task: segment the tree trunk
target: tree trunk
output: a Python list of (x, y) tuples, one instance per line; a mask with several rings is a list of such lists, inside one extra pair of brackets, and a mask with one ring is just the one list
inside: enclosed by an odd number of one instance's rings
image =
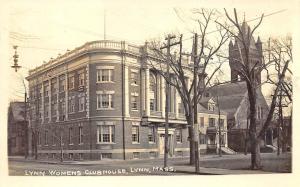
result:
[(246, 132), (243, 133), (244, 137), (244, 155), (247, 155), (248, 151), (248, 138), (247, 133), (248, 133), (246, 129)]
[(37, 134), (35, 131), (34, 136), (34, 150), (35, 160), (39, 159), (38, 158), (38, 153), (37, 149), (38, 145), (36, 144), (38, 144), (37, 139), (38, 139)]
[(255, 140), (251, 141), (251, 169), (253, 170), (257, 170), (262, 168), (260, 152), (260, 139), (255, 138)]
[(261, 165), (260, 148), (259, 139), (257, 136), (257, 130), (256, 125), (257, 127), (256, 120), (256, 96), (257, 98), (255, 86), (251, 85), (251, 83), (247, 82), (248, 93), (248, 97), (250, 106), (250, 112), (249, 119), (250, 117), (249, 136), (251, 156), (251, 169), (261, 169)]
[(187, 118), (188, 127), (189, 125), (188, 130), (189, 143), (190, 149), (190, 165), (194, 165), (195, 163), (195, 149), (194, 138), (194, 134), (193, 121), (190, 119), (192, 119), (189, 115)]

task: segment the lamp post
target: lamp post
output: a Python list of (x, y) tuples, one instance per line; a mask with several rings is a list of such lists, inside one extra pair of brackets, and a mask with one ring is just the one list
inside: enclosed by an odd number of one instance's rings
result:
[[(29, 147), (28, 142), (28, 129), (27, 112), (27, 91), (26, 87), (23, 76), (22, 78), (22, 82), (24, 87), (24, 114), (25, 130), (25, 143), (26, 141), (25, 148), (25, 155), (24, 153), (25, 159), (27, 159), (29, 150), (28, 152)], [(14, 45), (13, 48), (15, 51), (14, 55), (13, 56), (14, 60), (14, 64), (10, 67), (12, 68), (17, 72), (19, 68), (23, 67), (19, 65), (18, 62), (19, 54), (18, 56), (17, 50), (18, 46)]]

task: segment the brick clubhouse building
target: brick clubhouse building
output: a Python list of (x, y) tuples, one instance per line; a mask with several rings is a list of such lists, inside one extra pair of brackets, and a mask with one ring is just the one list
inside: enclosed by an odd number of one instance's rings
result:
[[(29, 118), (30, 138), (29, 145), (31, 153), (36, 153), (41, 158), (58, 159), (62, 154), (65, 159), (103, 159), (107, 158), (120, 159), (156, 158), (164, 154), (164, 140), (165, 132), (164, 128), (165, 118), (165, 82), (163, 77), (152, 71), (149, 62), (157, 60), (151, 54), (147, 45), (137, 46), (123, 42), (109, 41), (95, 41), (89, 42), (50, 61), (30, 71), (28, 76), (30, 96), (29, 100), (30, 106)], [(189, 154), (188, 130), (180, 97), (174, 88), (170, 88), (170, 105), (169, 120), (170, 124), (169, 135), (170, 156), (185, 156)], [(203, 153), (212, 146), (214, 150), (218, 147), (218, 131), (216, 127), (218, 118), (218, 112), (213, 99), (200, 103), (201, 107), (199, 118), (200, 128), (200, 148)], [(226, 113), (221, 112), (222, 132), (222, 145), (227, 148), (227, 122)], [(205, 132), (210, 132), (209, 138)]]

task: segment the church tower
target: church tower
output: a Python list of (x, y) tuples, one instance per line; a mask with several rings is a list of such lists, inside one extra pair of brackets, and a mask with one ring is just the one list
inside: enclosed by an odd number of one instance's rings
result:
[[(245, 50), (243, 45), (241, 41), (236, 38), (234, 42), (230, 41), (229, 46), (229, 63), (231, 71), (231, 82), (243, 81), (243, 79), (239, 74), (239, 72), (242, 68), (239, 62), (242, 61), (245, 63)], [(252, 35), (249, 39), (248, 34), (252, 32), (250, 28), (244, 20), (242, 24), (241, 31), (242, 33), (243, 34), (239, 33), (237, 37), (242, 38), (242, 34), (246, 39), (247, 37), (246, 44), (249, 49), (249, 67), (253, 67), (254, 65), (259, 66), (262, 64), (262, 43), (259, 36), (256, 43)], [(260, 71), (256, 73), (256, 79), (259, 85), (261, 82), (261, 75)], [(242, 55), (243, 61), (240, 57), (240, 52), (241, 53)], [(241, 52), (238, 51), (240, 50)]]

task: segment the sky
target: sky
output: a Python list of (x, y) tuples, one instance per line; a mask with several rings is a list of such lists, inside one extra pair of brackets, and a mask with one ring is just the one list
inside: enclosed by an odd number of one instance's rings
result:
[[(241, 21), (245, 15), (246, 21), (258, 18), (263, 12), (266, 16), (255, 35), (259, 35), (264, 43), (270, 36), (285, 36), (293, 31), (295, 19), (291, 16), (295, 11), (292, 5), (280, 1), (276, 3), (266, 0), (264, 4), (257, 1), (251, 1), (251, 5), (233, 1), (227, 4), (208, 3), (208, 1), (190, 1), (190, 3), (176, 3), (172, 6), (168, 3), (158, 3), (155, 1), (152, 3), (138, 3), (138, 1), (116, 1), (112, 4), (107, 1), (44, 1), (42, 2), (30, 0), (26, 1), (17, 0), (5, 4), (5, 20), (7, 24), (1, 25), (1, 31), (7, 32), (7, 50), (9, 62), (6, 66), (9, 80), (14, 81), (14, 84), (8, 84), (9, 100), (22, 100), (24, 91), (23, 80), (28, 74), (28, 70), (40, 65), (44, 62), (65, 53), (67, 49), (71, 50), (82, 45), (88, 41), (103, 40), (105, 31), (107, 40), (123, 40), (140, 45), (154, 38), (162, 38), (169, 33), (183, 33), (185, 38), (190, 38), (193, 34), (189, 32), (197, 28), (197, 24), (191, 19), (195, 17), (190, 11), (195, 8), (218, 8), (222, 16), (224, 14), (223, 7), (227, 8), (230, 13), (232, 13), (232, 7), (237, 7), (238, 13)], [(23, 67), (16, 73), (9, 67), (13, 62), (12, 57), (14, 53), (13, 46), (18, 44), (19, 64)], [(224, 65), (225, 79), (231, 78), (228, 73), (228, 65)], [(249, 22), (250, 27), (258, 21)]]
[[(161, 38), (169, 33), (184, 33), (184, 37), (189, 37), (193, 35), (187, 30), (195, 27), (190, 19), (190, 10), (194, 8), (218, 8), (223, 14), (223, 8), (227, 8), (232, 14), (232, 8), (236, 6), (240, 19), (245, 14), (247, 21), (260, 16), (263, 12), (267, 15), (275, 12), (282, 11), (265, 18), (255, 35), (259, 34), (264, 43), (271, 36), (277, 37), (292, 34), (296, 51), (300, 51), (299, 44), (300, 39), (299, 22), (300, 5), (299, 0), (247, 0), (224, 0), (220, 1), (214, 0), (169, 0), (159, 1), (153, 0), (149, 1), (143, 0), (112, 0), (108, 1), (98, 0), (66, 0), (62, 1), (54, 0), (39, 1), (35, 0), (0, 0), (0, 76), (1, 80), (0, 87), (1, 92), (0, 103), (0, 129), (1, 133), (0, 140), (1, 155), (0, 176), (7, 171), (5, 148), (6, 144), (6, 119), (8, 102), (14, 100), (23, 100), (24, 87), (22, 81), (28, 75), (28, 70), (40, 65), (52, 57), (56, 57), (59, 53), (63, 54), (68, 49), (73, 49), (80, 46), (89, 41), (104, 39), (104, 9), (106, 13), (106, 31), (108, 40), (123, 40), (133, 43), (141, 44), (152, 38)], [(271, 186), (290, 186), (296, 179), (295, 168), (293, 167), (293, 174), (285, 175), (284, 179), (280, 177), (252, 175), (246, 178), (242, 176), (230, 178), (226, 177), (226, 181), (235, 181), (231, 185), (243, 186), (246, 179), (248, 186), (263, 186), (267, 183)], [(52, 180), (34, 179), (34, 183), (41, 182), (40, 186), (54, 186), (67, 181), (70, 186), (82, 185), (78, 178), (67, 179), (62, 177)], [(32, 179), (0, 178), (0, 181), (11, 185), (32, 186)], [(126, 178), (126, 180), (114, 180), (118, 182), (128, 184), (128, 182), (139, 184), (138, 179), (145, 185), (151, 186), (156, 182), (158, 186), (162, 184), (163, 180), (153, 180), (149, 183), (143, 183), (150, 178)], [(10, 67), (12, 65), (13, 45), (18, 45), (19, 63), (22, 67), (17, 73)], [(224, 184), (224, 180), (202, 180), (206, 177), (201, 177), (201, 185), (208, 186), (217, 183), (219, 187)], [(295, 71), (293, 78), (295, 95), (299, 89), (299, 72)], [(300, 158), (300, 152), (295, 150), (300, 139), (299, 135), (294, 137), (293, 157)], [(83, 185), (95, 185), (100, 179), (90, 178)], [(294, 104), (293, 113), (298, 114), (298, 98), (294, 97)], [(112, 186), (113, 180), (101, 177), (101, 182)], [(171, 178), (175, 186), (181, 184), (182, 178)], [(174, 7), (182, 14), (182, 20), (174, 13)], [(299, 132), (299, 127), (295, 125), (292, 132)], [(294, 158), (292, 166), (300, 165)], [(295, 121), (300, 120), (298, 115), (293, 115)], [(299, 69), (299, 64), (293, 64), (294, 69)], [(194, 182), (191, 177), (185, 183)], [(300, 55), (295, 52), (295, 60)], [(256, 22), (249, 22), (250, 27)], [(170, 180), (166, 180), (165, 184), (169, 184)]]

